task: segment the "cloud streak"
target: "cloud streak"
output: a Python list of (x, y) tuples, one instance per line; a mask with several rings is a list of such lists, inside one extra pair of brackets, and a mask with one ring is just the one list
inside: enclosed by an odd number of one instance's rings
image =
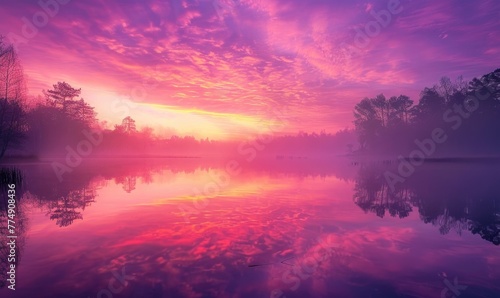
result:
[[(115, 123), (120, 120), (103, 101), (111, 97), (98, 98), (100, 93), (128, 98), (135, 86), (153, 78), (158, 85), (148, 96), (147, 103), (174, 106), (185, 111), (198, 110), (215, 113), (258, 118), (272, 105), (290, 106), (291, 121), (286, 132), (325, 130), (331, 132), (351, 125), (353, 104), (362, 98), (382, 92), (392, 95), (404, 92), (415, 97), (418, 90), (435, 82), (443, 75), (473, 77), (492, 70), (500, 62), (497, 57), (500, 40), (496, 30), (500, 22), (494, 12), (500, 8), (496, 1), (460, 4), (450, 0), (437, 2), (401, 0), (402, 12), (356, 56), (346, 61), (337, 60), (343, 43), (351, 44), (358, 29), (374, 19), (371, 12), (386, 8), (389, 1), (376, 0), (368, 4), (362, 1), (260, 1), (242, 0), (233, 2), (218, 13), (212, 2), (179, 0), (113, 1), (70, 1), (29, 43), (19, 48), (29, 80), (29, 88), (34, 95), (59, 80), (66, 80), (83, 89), (86, 100), (95, 105), (101, 118)], [(30, 16), (39, 8), (34, 0), (6, 4), (0, 15), (4, 21), (0, 26), (0, 33), (21, 32), (23, 17)], [(148, 122), (148, 112), (133, 109), (132, 114), (139, 122)], [(233, 127), (236, 136), (239, 127), (230, 116), (221, 127)], [(178, 121), (176, 129), (186, 134), (189, 130), (184, 123)], [(221, 128), (212, 131), (211, 137), (225, 138)]]

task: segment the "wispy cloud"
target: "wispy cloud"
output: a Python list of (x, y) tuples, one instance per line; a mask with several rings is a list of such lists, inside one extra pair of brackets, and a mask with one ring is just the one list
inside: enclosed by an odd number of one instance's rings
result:
[[(288, 105), (295, 121), (290, 123), (289, 131), (335, 130), (350, 125), (352, 105), (360, 99), (380, 92), (397, 93), (407, 90), (414, 97), (417, 90), (434, 83), (442, 75), (473, 77), (498, 67), (497, 49), (500, 45), (500, 36), (496, 33), (500, 22), (494, 12), (500, 8), (496, 1), (484, 1), (480, 3), (457, 3), (451, 0), (437, 2), (401, 0), (402, 12), (354, 58), (346, 61), (337, 60), (342, 43), (352, 43), (358, 29), (374, 19), (370, 12), (386, 9), (388, 1), (279, 1), (242, 0), (231, 2), (219, 13), (211, 1), (172, 0), (168, 2), (152, 0), (140, 1), (71, 1), (27, 44), (19, 48), (29, 79), (29, 87), (34, 94), (59, 80), (66, 80), (85, 88), (114, 92), (116, 96), (129, 97), (133, 87), (154, 76), (159, 85), (148, 97), (148, 103), (179, 106), (179, 108), (205, 110), (209, 112), (258, 116), (270, 105)], [(40, 7), (34, 2), (9, 2), (0, 13), (0, 32), (6, 34), (10, 32), (19, 33), (23, 25), (22, 17), (30, 18)], [(118, 121), (104, 106), (99, 98), (85, 98), (96, 105), (101, 118)], [(137, 112), (139, 122), (148, 118)]]

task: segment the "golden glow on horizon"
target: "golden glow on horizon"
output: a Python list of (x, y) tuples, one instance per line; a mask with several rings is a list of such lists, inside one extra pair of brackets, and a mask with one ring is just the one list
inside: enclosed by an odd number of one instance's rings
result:
[[(144, 107), (167, 112), (167, 113), (179, 116), (192, 118), (188, 121), (183, 121), (183, 125), (192, 126), (197, 129), (200, 129), (201, 125), (206, 125), (206, 123), (214, 124), (215, 130), (211, 132), (222, 136), (227, 132), (231, 131), (238, 132), (246, 132), (251, 133), (264, 132), (271, 127), (276, 126), (276, 120), (263, 118), (266, 116), (253, 116), (231, 113), (217, 112), (192, 108), (185, 108), (177, 106), (151, 103), (140, 103), (139, 105)], [(195, 126), (195, 122), (199, 122)]]
[(84, 86), (82, 94), (99, 112), (98, 118), (108, 120), (108, 127), (112, 129), (113, 125), (120, 124), (124, 117), (130, 116), (134, 119), (139, 130), (146, 126), (152, 127), (157, 134), (168, 137), (169, 135), (190, 136), (200, 139), (207, 138), (221, 140), (241, 139), (254, 134), (266, 132), (272, 127), (278, 126), (276, 119), (269, 118), (264, 115), (248, 115), (236, 113), (220, 112), (197, 108), (142, 102), (134, 102), (125, 96), (117, 94), (105, 88), (93, 88), (89, 86)]

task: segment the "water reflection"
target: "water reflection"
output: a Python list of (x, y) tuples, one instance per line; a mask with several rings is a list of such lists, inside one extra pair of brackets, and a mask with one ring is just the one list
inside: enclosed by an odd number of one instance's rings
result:
[(96, 189), (90, 186), (80, 189), (71, 191), (68, 193), (54, 200), (49, 201), (47, 205), (48, 205), (50, 217), (51, 220), (56, 220), (56, 224), (61, 227), (69, 226), (75, 219), (83, 219), (82, 213), (85, 209), (85, 208), (95, 201), (96, 193)]
[[(468, 286), (467, 296), (494, 297), (500, 290), (496, 282), (500, 276), (500, 258), (497, 251), (499, 221), (498, 198), (500, 187), (495, 184), (498, 171), (494, 165), (426, 165), (391, 192), (382, 174), (391, 166), (378, 164), (353, 165), (347, 160), (325, 162), (310, 160), (259, 162), (246, 165), (240, 175), (230, 177), (230, 181), (218, 191), (207, 197), (197, 192), (223, 172), (225, 161), (188, 160), (161, 161), (121, 160), (91, 163), (78, 168), (61, 183), (50, 172), (50, 165), (19, 165), (25, 179), (22, 203), (31, 222), (21, 264), (16, 292), (2, 291), (2, 297), (54, 297), (106, 297), (108, 292), (119, 297), (415, 297), (439, 296), (445, 285), (444, 280), (456, 278)], [(193, 209), (186, 224), (186, 211), (178, 207), (183, 204)], [(463, 234), (451, 237), (448, 233), (452, 229)]]
[(443, 236), (453, 230), (460, 234), (464, 231), (469, 231), (473, 234), (478, 234), (484, 239), (496, 245), (500, 245), (500, 184), (498, 180), (500, 169), (499, 164), (481, 163), (463, 163), (443, 164), (435, 163), (427, 164), (405, 181), (395, 185), (395, 190), (392, 192), (383, 174), (387, 171), (396, 172), (396, 169), (372, 163), (361, 165), (355, 185), (354, 202), (366, 212), (372, 212), (383, 218), (387, 211), (392, 217), (406, 218), (416, 207), (422, 221), (437, 227)]
[[(10, 265), (19, 266), (26, 239), (27, 223), (27, 218), (24, 208), (24, 203), (21, 199), (25, 193), (25, 188), (23, 184), (23, 174), (18, 169), (12, 168), (2, 168), (0, 171), (0, 235), (2, 243), (0, 247), (0, 289), (7, 288), (9, 276)], [(15, 216), (9, 216), (8, 210), (9, 208), (9, 199), (8, 192), (10, 184), (15, 184), (15, 195), (18, 201), (15, 205)], [(8, 231), (13, 227), (15, 227), (14, 231), (17, 238), (15, 239), (16, 245), (13, 252), (9, 245), (5, 245), (11, 240), (6, 237), (13, 234)]]

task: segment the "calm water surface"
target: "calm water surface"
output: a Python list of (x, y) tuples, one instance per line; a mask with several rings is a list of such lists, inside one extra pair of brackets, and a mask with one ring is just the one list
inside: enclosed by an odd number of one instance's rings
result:
[[(484, 163), (437, 163), (424, 165), (392, 191), (384, 178), (385, 171), (394, 170), (393, 166), (379, 163), (353, 164), (346, 160), (330, 162), (296, 160), (244, 165), (239, 175), (228, 175), (223, 162), (204, 163), (199, 161), (150, 161), (144, 162), (98, 162), (74, 171), (60, 184), (48, 164), (27, 164), (16, 166), (25, 178), (18, 188), (19, 203), (18, 230), (20, 250), (15, 292), (7, 289), (4, 274), (0, 297), (437, 297), (500, 297), (500, 186), (499, 165)], [(4, 265), (5, 249), (1, 257)]]

